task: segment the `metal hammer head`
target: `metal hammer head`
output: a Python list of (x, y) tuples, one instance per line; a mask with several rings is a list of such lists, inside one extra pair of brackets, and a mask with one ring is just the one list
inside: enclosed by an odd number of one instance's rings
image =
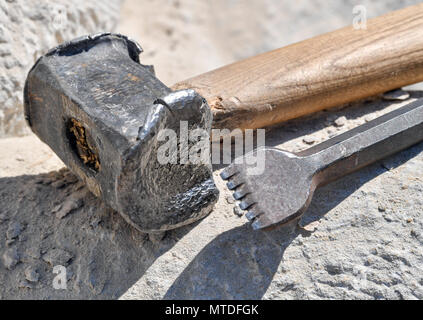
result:
[[(29, 73), (25, 84), (24, 97), (25, 116), (31, 128), (44, 142), (50, 146), (70, 169), (83, 180), (91, 191), (102, 199), (139, 230), (149, 232), (168, 230), (196, 221), (209, 213), (217, 199), (218, 193), (213, 180), (210, 162), (195, 163), (178, 161), (170, 163), (159, 162), (157, 153), (164, 142), (159, 133), (164, 129), (172, 130), (180, 137), (180, 121), (187, 121), (190, 130), (201, 129), (209, 132), (211, 128), (212, 114), (205, 100), (193, 90), (172, 91), (155, 77), (152, 67), (140, 64), (138, 56), (142, 51), (139, 45), (122, 35), (108, 33), (78, 38), (51, 50), (37, 61)], [(172, 151), (179, 160), (179, 146)], [(196, 142), (187, 140), (188, 147)]]

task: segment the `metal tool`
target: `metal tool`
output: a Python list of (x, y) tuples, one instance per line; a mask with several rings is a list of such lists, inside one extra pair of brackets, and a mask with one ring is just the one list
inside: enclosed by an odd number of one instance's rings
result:
[[(241, 209), (249, 211), (244, 215), (252, 222), (253, 229), (267, 228), (279, 224), (283, 224), (298, 218), (305, 212), (312, 198), (315, 189), (381, 159), (411, 146), (423, 140), (423, 98), (396, 110), (299, 153), (292, 153), (274, 148), (262, 147), (249, 154), (245, 155), (243, 159), (237, 159), (221, 173), (221, 177), (228, 181), (227, 185), (229, 189), (234, 190), (234, 198), (241, 201), (239, 205)], [(248, 173), (254, 168), (247, 163), (254, 163), (249, 157), (257, 157), (260, 152), (265, 162), (265, 171), (259, 175)]]
[[(209, 162), (196, 163), (179, 161), (165, 164), (158, 162), (157, 153), (164, 141), (160, 141), (159, 134), (164, 129), (173, 130), (181, 141), (180, 121), (188, 122), (190, 133), (199, 128), (209, 133), (211, 127), (225, 130), (259, 128), (377, 94), (423, 80), (423, 4), (368, 20), (365, 31), (348, 27), (311, 39), (237, 62), (178, 83), (170, 89), (155, 76), (152, 67), (141, 64), (139, 58), (142, 49), (138, 44), (122, 35), (106, 33), (78, 38), (54, 48), (38, 60), (28, 74), (24, 92), (25, 116), (31, 128), (93, 192), (141, 231), (152, 232), (173, 229), (196, 221), (209, 213), (218, 196)], [(189, 139), (178, 144), (178, 148), (184, 145), (189, 149), (197, 142)], [(181, 159), (185, 154), (179, 153), (176, 158)]]

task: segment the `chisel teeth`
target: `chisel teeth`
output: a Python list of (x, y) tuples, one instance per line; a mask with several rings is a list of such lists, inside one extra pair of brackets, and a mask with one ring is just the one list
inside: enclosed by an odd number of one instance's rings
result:
[(246, 186), (245, 185), (241, 185), (233, 194), (233, 198), (234, 196), (235, 200), (240, 200), (250, 193)]
[(251, 194), (253, 194), (246, 185), (244, 178), (237, 167), (233, 164), (223, 170), (220, 175), (222, 179), (227, 180), (227, 186), (229, 190), (233, 191), (233, 198), (238, 201), (238, 207), (245, 212), (246, 212), (245, 217), (251, 222), (255, 220), (258, 215), (254, 207), (255, 202)]
[(234, 174), (231, 174), (225, 171), (222, 171), (220, 174), (220, 175), (223, 180), (227, 180)]
[(257, 217), (256, 217), (252, 223), (251, 225), (254, 230), (258, 230), (260, 229), (267, 228), (274, 224), (274, 222), (270, 220), (265, 216), (267, 215), (261, 215)]
[(246, 198), (245, 196), (241, 202), (240, 202), (239, 206), (242, 210), (246, 210), (250, 207), (255, 203), (253, 199), (251, 199), (251, 197), (246, 196)]
[[(261, 159), (257, 156), (256, 162), (246, 160), (255, 154), (245, 155), (246, 159), (237, 162), (235, 158), (233, 163), (223, 170), (220, 176), (227, 182), (227, 186), (236, 202), (235, 214), (246, 217), (254, 230), (270, 228), (279, 224), (284, 224), (298, 217), (302, 212), (312, 194), (311, 185), (315, 167), (309, 163), (309, 158), (275, 148), (265, 147), (257, 150), (258, 155), (260, 150)], [(248, 164), (255, 162), (255, 166)]]
[(252, 210), (248, 211), (245, 215), (245, 216), (249, 221), (253, 221), (258, 215), (257, 214), (254, 210)]
[(223, 180), (227, 180), (229, 179), (237, 173), (238, 171), (235, 166), (231, 165), (230, 165), (224, 169), (220, 174), (220, 175)]
[(235, 200), (239, 200), (243, 198), (242, 197), (245, 195), (237, 191), (235, 193), (234, 191), (233, 198), (234, 196)]
[(242, 177), (242, 176), (237, 173), (232, 174), (229, 178), (225, 179), (228, 180), (227, 185), (228, 189), (231, 190), (235, 190), (235, 189), (240, 187), (243, 185), (244, 181)]
[(240, 181), (232, 180), (228, 182), (227, 185), (227, 186), (229, 190), (233, 190), (242, 184), (242, 181)]
[(228, 180), (227, 185), (227, 186), (229, 190), (233, 190), (243, 183), (242, 182), (242, 181), (236, 176), (238, 172), (234, 166), (231, 165), (226, 168), (220, 173), (220, 177), (224, 180)]

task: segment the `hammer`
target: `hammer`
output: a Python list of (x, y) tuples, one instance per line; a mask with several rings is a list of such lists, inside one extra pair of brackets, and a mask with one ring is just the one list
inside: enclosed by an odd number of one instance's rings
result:
[(381, 93), (423, 80), (423, 3), (369, 20), (366, 29), (355, 29), (351, 26), (232, 64), (178, 83), (170, 89), (155, 77), (153, 67), (140, 64), (139, 54), (143, 51), (138, 44), (122, 35), (107, 33), (82, 37), (60, 45), (39, 58), (28, 74), (24, 91), (24, 113), (29, 125), (42, 141), (49, 145), (72, 171), (85, 182), (89, 190), (118, 212), (131, 224), (143, 232), (157, 232), (177, 228), (195, 221), (209, 214), (218, 197), (218, 191), (214, 183), (210, 161), (186, 161), (189, 150), (198, 142), (191, 139), (179, 139), (171, 162), (163, 163), (157, 158), (162, 144), (161, 133), (172, 129), (180, 138), (185, 131), (192, 132), (198, 129), (208, 132), (213, 128), (222, 129), (254, 129), (276, 124), (287, 120)]

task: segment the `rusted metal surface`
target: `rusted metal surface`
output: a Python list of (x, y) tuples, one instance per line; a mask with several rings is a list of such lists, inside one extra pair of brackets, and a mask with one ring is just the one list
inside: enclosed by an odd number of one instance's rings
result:
[[(240, 209), (247, 210), (246, 217), (251, 221), (253, 229), (259, 229), (285, 223), (298, 218), (305, 212), (317, 187), (326, 184), (383, 158), (407, 148), (423, 140), (423, 98), (394, 111), (306, 150), (295, 154), (274, 148), (260, 148), (249, 154), (239, 164), (233, 163), (220, 174), (223, 179), (229, 180), (227, 184), (228, 188), (234, 191), (234, 198), (240, 201)], [(257, 157), (258, 153), (262, 153), (261, 158), (265, 158), (265, 169), (263, 173), (258, 175), (248, 174), (249, 164), (248, 157)]]
[(172, 91), (155, 77), (152, 67), (140, 64), (138, 55), (143, 51), (140, 46), (125, 36), (107, 33), (75, 39), (52, 50), (38, 60), (28, 75), (24, 91), (25, 115), (32, 130), (47, 144), (51, 147), (68, 167), (85, 182), (92, 192), (103, 199), (108, 205), (124, 216), (126, 220), (142, 231), (151, 232), (172, 229), (196, 221), (209, 213), (218, 197), (218, 191), (213, 181), (211, 163), (160, 164), (156, 154), (159, 147), (158, 132), (163, 129), (171, 129), (179, 134), (181, 120), (188, 121), (191, 129), (203, 129), (210, 132), (212, 116), (206, 101), (193, 90)]

